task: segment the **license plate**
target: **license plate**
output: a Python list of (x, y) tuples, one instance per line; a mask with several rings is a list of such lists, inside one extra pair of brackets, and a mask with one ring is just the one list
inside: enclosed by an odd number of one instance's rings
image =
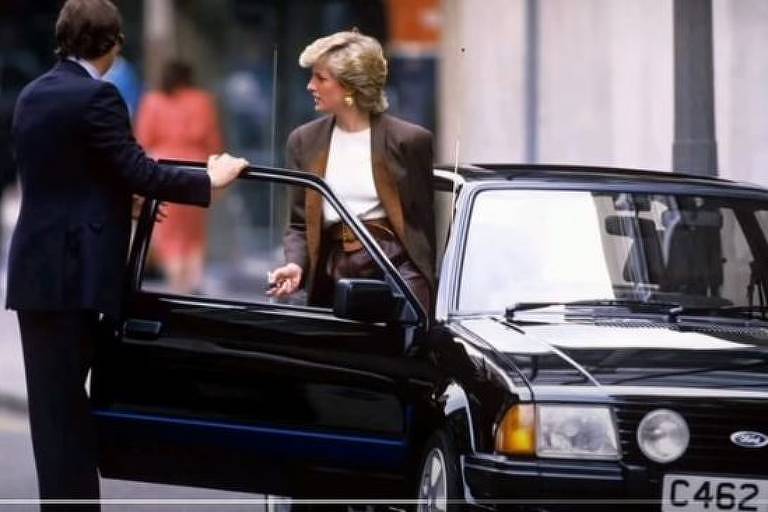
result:
[(741, 512), (768, 512), (768, 480), (667, 474), (663, 480), (662, 512), (718, 512), (722, 511)]

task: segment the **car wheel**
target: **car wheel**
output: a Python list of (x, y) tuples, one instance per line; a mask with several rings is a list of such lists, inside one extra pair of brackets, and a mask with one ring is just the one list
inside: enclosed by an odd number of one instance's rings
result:
[(441, 430), (436, 432), (427, 442), (422, 461), (417, 494), (418, 503), (416, 508), (417, 512), (439, 512), (452, 511), (461, 509), (460, 501), (463, 497), (461, 492), (459, 463), (452, 437), (446, 432)]

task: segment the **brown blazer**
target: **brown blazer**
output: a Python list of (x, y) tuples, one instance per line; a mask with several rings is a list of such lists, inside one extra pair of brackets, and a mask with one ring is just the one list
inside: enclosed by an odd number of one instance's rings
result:
[[(433, 292), (435, 287), (435, 234), (432, 175), (433, 163), (432, 134), (427, 129), (386, 114), (371, 116), (371, 151), (375, 186), (390, 223), (412, 261), (424, 276)], [(323, 240), (322, 196), (312, 190), (304, 194), (303, 189), (293, 199), (290, 225), (284, 238), (286, 261), (295, 263), (304, 269), (304, 282), (310, 296), (318, 275), (317, 271)], [(325, 116), (296, 128), (289, 136), (286, 147), (286, 165), (290, 168), (309, 171), (324, 177), (335, 119), (331, 116)]]

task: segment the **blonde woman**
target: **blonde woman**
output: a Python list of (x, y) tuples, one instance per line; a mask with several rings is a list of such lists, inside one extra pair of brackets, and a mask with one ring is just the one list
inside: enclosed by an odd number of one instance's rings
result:
[[(353, 211), (366, 225), (429, 313), (433, 307), (435, 244), (432, 183), (432, 134), (428, 130), (385, 113), (388, 105), (384, 90), (387, 74), (387, 63), (378, 40), (355, 31), (344, 31), (318, 39), (304, 49), (298, 64), (313, 71), (307, 88), (314, 100), (316, 110), (326, 115), (294, 130), (289, 136), (286, 149), (288, 167), (311, 171), (325, 178)], [(303, 286), (308, 290), (310, 304), (328, 305), (331, 301), (334, 281), (344, 277), (379, 277), (379, 269), (349, 230), (345, 231), (336, 212), (315, 192), (295, 196), (290, 225), (285, 237), (286, 264), (273, 272), (274, 286), (269, 294), (279, 297), (290, 295)]]

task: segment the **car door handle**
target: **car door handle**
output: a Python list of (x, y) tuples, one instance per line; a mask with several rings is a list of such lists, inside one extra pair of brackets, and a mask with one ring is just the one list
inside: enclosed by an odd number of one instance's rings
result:
[(155, 340), (159, 338), (162, 330), (162, 323), (159, 321), (136, 319), (128, 319), (124, 324), (124, 336), (130, 338), (144, 340)]

